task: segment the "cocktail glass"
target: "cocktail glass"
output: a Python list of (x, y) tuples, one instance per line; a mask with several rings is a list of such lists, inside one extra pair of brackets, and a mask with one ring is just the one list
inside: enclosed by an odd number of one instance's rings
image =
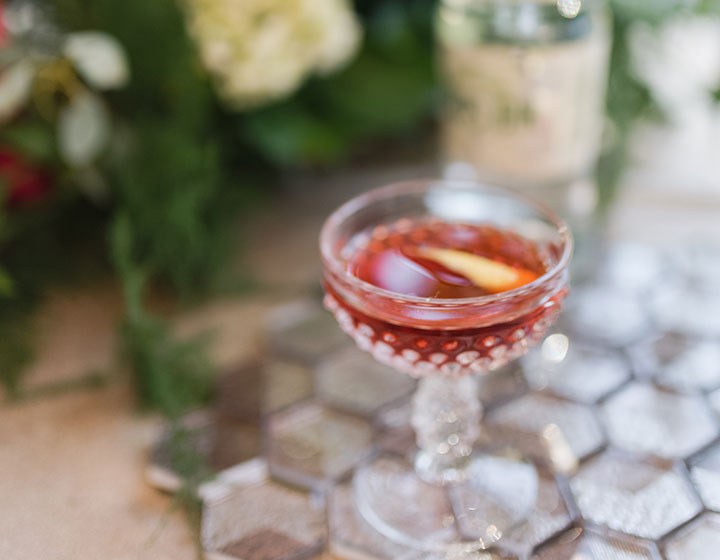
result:
[[(538, 474), (532, 464), (507, 453), (499, 453), (479, 444), (483, 432), (478, 387), (487, 373), (501, 368), (541, 340), (558, 315), (568, 288), (568, 265), (572, 251), (572, 237), (566, 224), (541, 204), (517, 192), (472, 181), (426, 180), (387, 185), (350, 200), (329, 216), (321, 232), (320, 243), (324, 271), (325, 305), (335, 316), (342, 329), (377, 360), (420, 379), (411, 405), (417, 447), (411, 456), (378, 455), (358, 468), (353, 481), (356, 508), (375, 530), (394, 541), (419, 550), (471, 552), (486, 548), (527, 517), (535, 502), (538, 488)], [(487, 226), (503, 240), (520, 239), (543, 259), (543, 269), (536, 279), (514, 289), (473, 297), (441, 299), (395, 292), (360, 279), (350, 265), (359, 251), (377, 251), (387, 239), (407, 238), (419, 224), (454, 227)], [(509, 250), (522, 250), (522, 244)]]

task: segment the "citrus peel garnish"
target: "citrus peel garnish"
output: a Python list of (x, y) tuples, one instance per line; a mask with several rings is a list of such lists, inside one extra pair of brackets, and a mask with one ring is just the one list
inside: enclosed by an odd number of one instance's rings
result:
[(420, 257), (431, 260), (452, 271), (465, 277), (478, 287), (493, 293), (498, 293), (518, 288), (536, 279), (539, 275), (526, 269), (512, 267), (503, 263), (470, 253), (457, 250), (432, 247), (420, 247), (418, 253)]

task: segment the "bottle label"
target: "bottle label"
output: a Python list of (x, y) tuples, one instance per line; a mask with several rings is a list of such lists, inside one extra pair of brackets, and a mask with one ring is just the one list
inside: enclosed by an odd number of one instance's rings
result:
[(523, 46), (500, 44), (452, 44), (446, 41), (440, 52), (442, 69), (448, 93), (443, 127), (445, 155), (448, 161), (460, 161), (472, 164), (482, 177), (510, 184), (529, 186), (556, 183), (570, 180), (591, 171), (599, 152), (603, 122), (609, 46), (606, 29), (602, 28), (582, 39), (552, 44)]

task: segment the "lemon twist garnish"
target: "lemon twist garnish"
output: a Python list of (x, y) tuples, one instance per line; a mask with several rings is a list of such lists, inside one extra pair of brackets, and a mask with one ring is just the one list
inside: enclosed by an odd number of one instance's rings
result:
[(433, 261), (454, 272), (462, 275), (479, 287), (493, 293), (497, 293), (514, 289), (524, 285), (536, 279), (538, 275), (526, 269), (517, 269), (505, 264), (477, 255), (459, 250), (430, 247), (421, 247), (419, 251), (419, 256)]

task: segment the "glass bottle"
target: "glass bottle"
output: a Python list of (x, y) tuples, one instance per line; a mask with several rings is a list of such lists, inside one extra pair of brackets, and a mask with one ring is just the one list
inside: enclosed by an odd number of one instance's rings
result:
[(439, 63), (447, 93), (443, 116), (443, 151), (446, 164), (466, 164), (459, 169), (472, 169), (475, 177), (488, 182), (518, 188), (543, 200), (573, 223), (594, 212), (597, 198), (593, 176), (600, 149), (610, 46), (610, 20), (607, 7), (602, 0), (441, 0), (436, 19), (436, 34), (439, 47)]

